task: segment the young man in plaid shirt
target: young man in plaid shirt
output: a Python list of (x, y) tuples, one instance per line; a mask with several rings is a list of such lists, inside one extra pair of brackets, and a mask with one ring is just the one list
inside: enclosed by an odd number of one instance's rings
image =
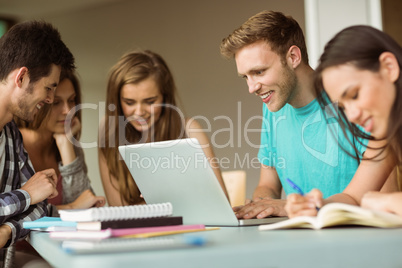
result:
[(39, 110), (45, 105), (53, 102), (55, 88), (59, 82), (61, 70), (71, 70), (75, 68), (73, 56), (61, 39), (58, 30), (46, 22), (31, 21), (14, 25), (0, 40), (0, 179), (0, 248), (0, 264), (4, 259), (4, 248), (7, 247), (28, 234), (28, 230), (22, 228), (22, 222), (35, 220), (47, 214), (46, 199), (57, 195), (56, 185), (57, 179), (55, 171), (51, 169), (35, 172), (27, 153), (24, 149), (21, 135), (13, 120), (14, 115), (26, 121), (31, 121)]

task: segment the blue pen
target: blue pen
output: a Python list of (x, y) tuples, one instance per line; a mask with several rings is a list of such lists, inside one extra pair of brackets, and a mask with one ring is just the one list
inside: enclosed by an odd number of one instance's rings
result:
[(286, 178), (286, 180), (291, 187), (295, 190), (297, 191), (297, 193), (303, 196), (304, 194), (304, 193), (293, 181), (288, 178)]
[[(293, 181), (288, 178), (286, 178), (286, 180), (291, 187), (295, 190), (297, 191), (297, 193), (303, 196), (304, 194), (304, 193), (301, 189), (301, 188), (296, 185)], [(316, 206), (316, 210), (319, 211), (320, 208)]]

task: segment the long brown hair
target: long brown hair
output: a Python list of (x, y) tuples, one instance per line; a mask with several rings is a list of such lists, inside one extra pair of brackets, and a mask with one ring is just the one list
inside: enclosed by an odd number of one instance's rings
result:
[[(326, 45), (324, 51), (319, 60), (319, 65), (316, 70), (315, 85), (316, 91), (319, 92), (323, 89), (322, 72), (329, 67), (341, 65), (345, 64), (349, 64), (360, 70), (368, 70), (374, 72), (378, 72), (380, 67), (379, 58), (383, 52), (390, 52), (394, 54), (398, 62), (399, 67), (401, 70), (402, 56), (402, 49), (400, 45), (387, 34), (370, 26), (359, 25), (346, 28), (334, 36)], [(388, 148), (395, 152), (399, 161), (401, 161), (402, 131), (402, 96), (401, 92), (402, 86), (402, 78), (400, 74), (399, 77), (395, 82), (396, 96), (390, 115), (387, 136), (388, 143), (385, 147), (379, 148), (382, 151)], [(355, 137), (374, 140), (374, 137), (368, 135), (354, 124), (348, 121), (346, 115), (340, 110), (341, 117), (346, 124), (342, 126), (350, 129)], [(325, 100), (318, 98), (321, 105), (326, 105)]]
[(163, 58), (155, 53), (148, 50), (144, 51), (134, 51), (123, 55), (119, 61), (111, 68), (108, 82), (106, 102), (106, 111), (103, 128), (101, 128), (99, 139), (99, 145), (100, 151), (105, 157), (110, 174), (117, 179), (120, 191), (122, 203), (136, 204), (142, 201), (139, 190), (125, 164), (122, 160), (118, 151), (118, 146), (133, 143), (144, 142), (143, 137), (144, 133), (137, 130), (129, 123), (121, 125), (122, 121), (126, 122), (120, 101), (121, 88), (125, 85), (138, 83), (150, 77), (154, 78), (163, 97), (163, 105), (161, 114), (159, 118), (151, 128), (151, 137), (152, 141), (160, 141), (177, 139), (185, 136), (184, 129), (185, 121), (179, 109), (177, 111), (176, 88), (172, 74)]

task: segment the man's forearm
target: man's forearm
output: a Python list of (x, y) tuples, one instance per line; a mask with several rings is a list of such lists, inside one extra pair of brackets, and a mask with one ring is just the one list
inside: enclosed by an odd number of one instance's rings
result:
[(27, 210), (30, 204), (28, 203), (30, 202), (29, 195), (26, 191), (18, 190), (13, 190), (13, 191), (2, 193), (0, 195), (0, 224), (2, 224), (7, 221), (11, 218), (17, 215), (22, 213)]
[(23, 222), (26, 221), (32, 221), (42, 217), (48, 215), (47, 204), (45, 200), (34, 205), (32, 205), (24, 212), (20, 214), (16, 215), (8, 220), (7, 224), (11, 224), (12, 231), (10, 243), (12, 244), (17, 240), (23, 238), (29, 234), (30, 230), (28, 229), (24, 229), (23, 226)]
[(253, 199), (257, 199), (268, 198), (278, 199), (280, 198), (280, 194), (275, 193), (272, 189), (266, 186), (257, 186), (253, 194)]

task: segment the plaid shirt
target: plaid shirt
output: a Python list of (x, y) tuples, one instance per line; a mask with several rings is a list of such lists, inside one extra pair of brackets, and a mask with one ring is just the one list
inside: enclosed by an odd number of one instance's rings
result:
[(27, 153), (23, 146), (22, 136), (14, 121), (10, 121), (3, 129), (1, 135), (5, 135), (6, 141), (5, 146), (5, 150), (0, 153), (5, 159), (5, 164), (3, 168), (3, 175), (0, 182), (0, 224), (6, 224), (11, 227), (12, 231), (11, 240), (7, 241), (6, 247), (29, 234), (29, 230), (23, 229), (22, 224), (25, 221), (32, 221), (44, 216), (47, 214), (47, 201), (43, 201), (34, 205), (30, 205), (31, 200), (29, 194), (25, 191), (20, 189), (35, 172)]

